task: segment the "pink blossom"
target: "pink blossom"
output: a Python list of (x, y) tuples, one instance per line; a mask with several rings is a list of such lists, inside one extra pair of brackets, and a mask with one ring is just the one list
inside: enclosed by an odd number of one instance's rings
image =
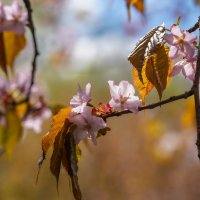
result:
[(115, 109), (120, 111), (125, 110), (129, 110), (134, 113), (137, 113), (138, 111), (138, 107), (141, 106), (141, 101), (138, 96), (134, 96), (135, 92), (133, 85), (132, 85), (127, 81), (121, 81), (119, 84), (119, 86), (115, 85), (114, 86), (114, 81), (108, 81), (110, 92), (112, 98), (109, 103), (110, 106)]
[(83, 112), (84, 107), (91, 101), (91, 85), (92, 84), (88, 83), (85, 88), (85, 91), (82, 90), (80, 85), (78, 85), (78, 91), (77, 95), (73, 96), (73, 97), (70, 102), (70, 105), (73, 107), (72, 112), (80, 113)]
[(5, 31), (12, 31), (18, 34), (23, 34), (25, 30), (25, 26), (27, 23), (27, 16), (28, 18), (27, 12), (23, 11), (21, 6), (19, 4), (17, 0), (15, 0), (12, 4), (11, 6), (6, 6), (4, 7), (5, 11), (5, 15), (6, 21)]
[(38, 113), (36, 114), (37, 113), (33, 114), (33, 113), (27, 116), (27, 118), (22, 122), (22, 126), (26, 129), (31, 129), (36, 133), (40, 133), (42, 129), (42, 127), (43, 121), (44, 121), (50, 118), (52, 115), (51, 110), (46, 107), (47, 108), (42, 108), (36, 112)]
[[(1, 97), (0, 102), (0, 126), (5, 126), (6, 124), (5, 116), (4, 115), (9, 104), (13, 102), (18, 102), (22, 100), (27, 97), (26, 96), (30, 85), (30, 75), (25, 73), (18, 73), (15, 79), (9, 80), (1, 78), (0, 79), (0, 93)], [(23, 127), (26, 129), (33, 129), (38, 134), (41, 130), (43, 121), (51, 117), (51, 115), (52, 115), (50, 110), (47, 106), (45, 102), (41, 92), (39, 89), (39, 87), (34, 84), (31, 91), (31, 95), (29, 101), (30, 111), (27, 116), (22, 123)]]
[(84, 107), (83, 112), (80, 114), (71, 113), (70, 122), (71, 122), (77, 125), (77, 126), (73, 134), (76, 144), (77, 144), (83, 139), (86, 137), (87, 137), (92, 140), (92, 142), (96, 145), (97, 143), (96, 138), (94, 133), (106, 127), (106, 124), (102, 118), (92, 115), (92, 113), (91, 109), (88, 106)]
[(171, 73), (170, 72), (170, 76), (174, 76), (178, 74), (182, 71), (182, 73), (185, 77), (186, 78), (191, 79), (189, 80), (194, 80), (196, 68), (196, 64), (197, 58), (195, 57), (187, 59), (186, 58), (176, 63)]
[(184, 30), (180, 30), (180, 27), (177, 25), (172, 25), (170, 29), (171, 33), (172, 34), (165, 34), (164, 37), (165, 41), (171, 45), (169, 53), (169, 57), (173, 58), (173, 59), (178, 57), (179, 56), (187, 57), (191, 57), (194, 55), (195, 47), (194, 49), (194, 44), (197, 38), (195, 36), (188, 32)]
[(51, 111), (47, 106), (46, 101), (45, 103), (43, 96), (39, 93), (39, 89), (38, 91), (38, 95), (37, 93), (32, 95), (30, 99), (30, 109), (29, 107), (30, 112), (29, 112), (27, 117), (24, 120), (22, 124), (25, 129), (31, 129), (37, 133), (40, 133), (42, 129), (42, 125), (44, 121), (48, 119), (52, 116), (52, 112)]

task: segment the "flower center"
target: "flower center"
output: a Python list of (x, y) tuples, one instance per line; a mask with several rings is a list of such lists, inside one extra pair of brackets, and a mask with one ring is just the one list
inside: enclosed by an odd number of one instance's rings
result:
[(127, 100), (128, 100), (130, 95), (128, 97), (124, 97), (120, 95), (120, 102), (121, 104), (125, 104)]

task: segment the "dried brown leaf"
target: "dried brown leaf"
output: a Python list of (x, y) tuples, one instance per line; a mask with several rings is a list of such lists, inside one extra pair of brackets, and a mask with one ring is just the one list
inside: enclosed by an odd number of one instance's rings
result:
[(162, 98), (162, 94), (166, 87), (169, 79), (168, 78), (169, 72), (172, 66), (172, 60), (168, 57), (169, 47), (168, 47), (163, 44), (159, 44), (157, 48), (155, 49), (154, 54), (148, 57), (145, 63), (146, 67), (145, 71), (147, 72), (145, 73), (147, 78), (155, 87), (159, 95), (160, 99)]
[(138, 77), (143, 84), (142, 71), (144, 64), (145, 61), (148, 56), (152, 55), (152, 54), (157, 46), (157, 45), (161, 43), (163, 39), (163, 35), (165, 31), (165, 28), (163, 23), (162, 25), (154, 28), (150, 31), (142, 38), (136, 43), (135, 47), (131, 53), (128, 57), (128, 59), (131, 63), (137, 70), (138, 72)]

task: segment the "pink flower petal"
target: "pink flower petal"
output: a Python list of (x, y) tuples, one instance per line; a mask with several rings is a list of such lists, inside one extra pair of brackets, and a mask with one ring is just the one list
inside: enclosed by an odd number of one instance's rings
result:
[(176, 65), (178, 66), (175, 66), (172, 70), (170, 74), (170, 76), (174, 76), (179, 74), (182, 68), (182, 66), (180, 65)]
[(114, 86), (114, 81), (108, 81), (110, 92), (112, 98), (114, 99), (118, 99), (119, 98), (118, 89), (118, 88), (115, 84)]
[(125, 104), (125, 108), (136, 114), (137, 112), (138, 114), (138, 106), (139, 108), (142, 104), (142, 101), (138, 98), (140, 97), (134, 97), (132, 98), (127, 100), (127, 103)]
[(179, 56), (178, 53), (178, 48), (175, 46), (171, 46), (170, 49), (169, 53), (169, 57), (173, 59), (178, 57)]
[(18, 2), (16, 1), (18, 0), (15, 0), (12, 4), (11, 6), (12, 12), (13, 17), (17, 17), (21, 15), (21, 8)]
[(87, 131), (80, 129), (82, 128), (77, 127), (74, 131), (73, 133), (74, 139), (76, 144), (79, 144), (80, 141), (87, 137)]
[(174, 45), (177, 40), (172, 34), (164, 34), (164, 36), (163, 37), (166, 42), (171, 45)]
[(195, 50), (194, 46), (190, 45), (192, 44), (186, 43), (184, 45), (184, 49), (185, 57), (188, 58), (188, 59), (193, 57), (194, 55)]
[(89, 82), (86, 86), (85, 90), (85, 94), (90, 97), (91, 95), (91, 84)]
[(69, 121), (77, 125), (77, 127), (74, 132), (73, 132), (76, 143), (79, 143), (80, 141), (81, 140), (87, 136), (90, 139), (92, 139), (92, 141), (95, 145), (97, 144), (95, 135), (94, 133), (101, 129), (106, 127), (107, 126), (105, 122), (102, 118), (92, 115), (92, 111), (89, 107), (85, 107), (85, 108), (82, 113), (76, 115), (72, 114), (71, 115)]
[(179, 26), (177, 25), (172, 25), (170, 29), (171, 33), (176, 36), (179, 37), (183, 37), (183, 33), (181, 31)]
[(193, 68), (191, 63), (189, 63), (185, 65), (184, 66), (182, 70), (182, 72), (185, 77), (191, 79), (189, 80), (194, 80), (195, 74), (195, 70)]
[(192, 44), (197, 40), (197, 37), (190, 33), (186, 31), (183, 31), (185, 36), (184, 40), (189, 43)]
[(119, 85), (119, 95), (120, 95), (124, 97), (128, 97), (130, 94), (134, 94), (135, 93), (135, 89), (134, 89), (133, 85), (129, 84), (129, 82), (127, 81), (121, 81)]

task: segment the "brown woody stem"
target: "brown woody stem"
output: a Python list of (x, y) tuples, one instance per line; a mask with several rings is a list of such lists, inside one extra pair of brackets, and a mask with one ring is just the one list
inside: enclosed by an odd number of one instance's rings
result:
[[(154, 108), (162, 106), (162, 105), (170, 103), (181, 99), (185, 99), (193, 95), (194, 93), (193, 89), (191, 89), (191, 90), (184, 93), (180, 95), (174, 96), (171, 97), (165, 100), (161, 101), (151, 104), (144, 106), (138, 108), (139, 111), (150, 109), (154, 109)], [(120, 116), (125, 114), (132, 113), (132, 112), (128, 110), (124, 110), (124, 111), (117, 112), (113, 112), (105, 115), (101, 117), (106, 120), (108, 118), (116, 116)]]
[(194, 26), (187, 30), (190, 34), (191, 33), (195, 31), (199, 28), (199, 21), (195, 23)]
[[(200, 71), (200, 47), (198, 50), (197, 62), (196, 66), (196, 70), (195, 77), (193, 85), (194, 95), (195, 106), (196, 116), (197, 135), (197, 140), (196, 144), (198, 149), (198, 156), (200, 160), (200, 108), (199, 91), (199, 87)], [(200, 44), (200, 28), (199, 30), (199, 46)], [(200, 26), (200, 16), (198, 22), (198, 27), (200, 27), (199, 24)]]
[(27, 95), (26, 100), (28, 103), (29, 101), (29, 100), (31, 93), (31, 89), (33, 85), (35, 80), (35, 76), (37, 65), (37, 58), (39, 54), (37, 42), (35, 31), (34, 23), (32, 17), (32, 9), (31, 4), (29, 0), (23, 0), (24, 3), (28, 13), (28, 24), (29, 22), (28, 26), (30, 30), (32, 36), (34, 52), (32, 63), (32, 68), (30, 84)]

